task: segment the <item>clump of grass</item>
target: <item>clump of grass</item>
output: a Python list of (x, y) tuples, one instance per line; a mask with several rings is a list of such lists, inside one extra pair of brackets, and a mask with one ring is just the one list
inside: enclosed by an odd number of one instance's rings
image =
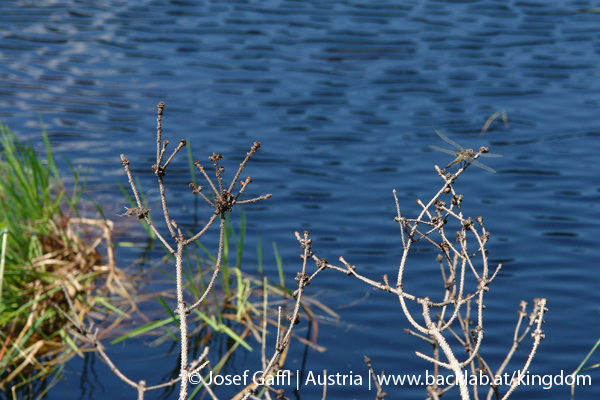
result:
[[(5, 125), (0, 125), (0, 390), (11, 387), (14, 397), (17, 389), (34, 379), (44, 377), (56, 370), (65, 359), (81, 352), (64, 331), (65, 319), (54, 307), (68, 308), (60, 285), (67, 287), (70, 295), (74, 297), (79, 319), (95, 308), (112, 309), (104, 294), (96, 290), (94, 283), (101, 275), (107, 276), (108, 289), (115, 291), (119, 281), (112, 253), (111, 235), (112, 225), (111, 221), (78, 218), (77, 208), (85, 183), (73, 170), (74, 186), (69, 195), (59, 176), (47, 136), (44, 131), (43, 137), (46, 149), (45, 159), (35, 152), (31, 142), (21, 143)], [(100, 247), (106, 247), (106, 264), (100, 252)], [(65, 352), (65, 340), (70, 346)]]

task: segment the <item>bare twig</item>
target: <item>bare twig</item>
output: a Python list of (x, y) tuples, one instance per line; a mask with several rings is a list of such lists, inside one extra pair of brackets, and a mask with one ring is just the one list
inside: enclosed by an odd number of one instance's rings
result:
[[(254, 155), (260, 146), (260, 142), (255, 142), (238, 169), (228, 189), (224, 189), (223, 176), (224, 168), (218, 164), (223, 158), (222, 154), (213, 153), (209, 158), (215, 168), (215, 174), (218, 184), (218, 190), (200, 163), (196, 160), (195, 165), (202, 173), (215, 193), (214, 201), (209, 200), (202, 192), (202, 188), (190, 183), (193, 194), (200, 194), (208, 204), (214, 208), (214, 213), (202, 229), (187, 239), (177, 224), (169, 215), (169, 209), (164, 181), (167, 168), (177, 154), (186, 144), (186, 140), (182, 138), (169, 158), (163, 163), (164, 155), (169, 142), (162, 140), (162, 118), (165, 105), (162, 101), (158, 104), (156, 164), (151, 167), (157, 177), (164, 219), (174, 244), (169, 243), (149, 219), (149, 210), (144, 208), (129, 167), (129, 161), (121, 154), (121, 159), (136, 201), (137, 207), (127, 210), (126, 215), (136, 215), (138, 219), (144, 219), (165, 247), (175, 258), (175, 268), (177, 307), (174, 312), (179, 316), (180, 342), (180, 374), (177, 380), (181, 380), (179, 398), (183, 400), (187, 398), (188, 377), (196, 370), (188, 361), (188, 332), (187, 315), (202, 303), (213, 289), (217, 277), (220, 271), (223, 253), (226, 213), (231, 212), (235, 204), (243, 204), (268, 199), (270, 194), (243, 201), (236, 201), (252, 180), (249, 176), (241, 184), (242, 188), (236, 197), (231, 193), (250, 157)], [(184, 299), (182, 269), (184, 253), (184, 248), (197, 240), (207, 232), (218, 217), (219, 221), (219, 241), (216, 264), (210, 281), (204, 292), (191, 306), (187, 306)], [(143, 397), (143, 392), (148, 389), (144, 384), (137, 384), (139, 396)], [(205, 387), (211, 397), (215, 398), (210, 388)]]
[[(475, 361), (491, 376), (492, 372), (479, 353), (483, 339), (483, 322), (484, 296), (502, 265), (489, 269), (488, 253), (485, 247), (490, 234), (483, 226), (483, 219), (477, 216), (476, 221), (463, 216), (461, 207), (463, 196), (455, 193), (454, 184), (458, 177), (471, 165), (467, 162), (454, 174), (448, 174), (436, 166), (436, 170), (443, 181), (442, 188), (426, 203), (416, 200), (421, 209), (415, 220), (402, 216), (396, 190), (393, 191), (396, 208), (395, 220), (400, 226), (403, 251), (398, 269), (395, 288), (390, 286), (387, 274), (383, 276), (383, 283), (375, 281), (360, 274), (355, 266), (340, 257), (343, 268), (328, 263), (316, 255), (312, 256), (320, 272), (324, 268), (332, 269), (352, 276), (380, 290), (396, 294), (403, 312), (415, 331), (407, 330), (409, 334), (420, 337), (434, 346), (433, 357), (417, 351), (416, 355), (432, 363), (435, 371), (435, 383), (440, 372), (439, 368), (451, 370), (456, 377), (462, 400), (470, 399), (468, 382), (461, 378), (463, 369), (468, 368), (474, 373), (478, 370)], [(413, 245), (420, 241), (428, 243), (440, 251), (437, 260), (440, 264), (443, 286), (443, 302), (434, 302), (428, 297), (420, 297), (407, 292), (404, 287), (407, 261)], [(525, 364), (525, 369), (529, 365), (543, 336), (541, 329), (542, 318), (538, 307), (545, 308), (545, 300), (536, 300), (539, 304), (534, 311), (536, 316), (522, 335), (518, 337), (521, 318), (516, 329), (513, 345), (498, 373), (502, 372), (534, 320), (538, 325), (534, 333), (534, 345)], [(446, 337), (446, 331), (465, 349), (467, 356), (461, 361)], [(455, 235), (457, 243), (452, 243), (446, 232), (448, 220), (455, 220), (459, 227)], [(406, 300), (420, 304), (422, 322), (408, 310)], [(428, 398), (437, 399), (446, 391), (435, 384), (428, 388)], [(466, 294), (466, 287), (468, 274), (478, 283), (473, 294)], [(451, 328), (456, 322), (463, 332), (464, 340)], [(471, 303), (475, 300), (476, 321), (471, 321)], [(475, 159), (490, 149), (481, 148), (471, 159)], [(512, 385), (503, 398), (508, 397), (517, 386)], [(474, 397), (478, 400), (477, 385), (473, 385)], [(432, 318), (433, 309), (442, 309), (435, 315), (436, 321)], [(488, 399), (497, 388), (491, 386)], [(476, 251), (469, 251), (469, 245), (475, 245)], [(445, 196), (451, 197), (447, 203), (441, 199)], [(434, 238), (438, 233), (441, 243)], [(440, 359), (441, 354), (445, 355), (446, 361)], [(443, 259), (448, 263), (444, 267)]]

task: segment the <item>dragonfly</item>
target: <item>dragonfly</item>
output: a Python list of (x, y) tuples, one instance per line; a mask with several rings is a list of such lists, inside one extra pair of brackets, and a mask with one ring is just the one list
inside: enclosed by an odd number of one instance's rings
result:
[[(472, 164), (489, 172), (496, 173), (496, 171), (490, 167), (472, 158), (476, 153), (473, 149), (463, 149), (460, 145), (449, 138), (444, 134), (440, 131), (436, 130), (437, 135), (443, 140), (448, 143), (461, 150), (460, 151), (456, 151), (438, 147), (439, 146), (430, 145), (430, 147), (434, 149), (445, 153), (450, 154), (456, 157), (452, 162), (445, 167), (446, 169), (451, 167), (459, 163), (463, 162)], [(487, 153), (480, 153), (479, 156), (482, 157), (503, 157), (499, 154)]]

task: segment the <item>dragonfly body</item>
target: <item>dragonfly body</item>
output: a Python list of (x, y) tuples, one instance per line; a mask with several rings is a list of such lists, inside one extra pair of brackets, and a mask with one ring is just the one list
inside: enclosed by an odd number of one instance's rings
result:
[[(434, 149), (452, 155), (456, 158), (444, 168), (449, 168), (459, 163), (463, 162), (470, 163), (478, 167), (493, 173), (497, 172), (495, 170), (480, 162), (472, 157), (477, 153), (471, 149), (466, 149), (462, 148), (459, 144), (450, 139), (445, 135), (442, 132), (435, 130), (439, 137), (448, 143), (461, 150), (459, 151), (450, 150), (431, 145), (429, 146)], [(503, 157), (499, 154), (485, 153), (478, 153), (480, 157)]]

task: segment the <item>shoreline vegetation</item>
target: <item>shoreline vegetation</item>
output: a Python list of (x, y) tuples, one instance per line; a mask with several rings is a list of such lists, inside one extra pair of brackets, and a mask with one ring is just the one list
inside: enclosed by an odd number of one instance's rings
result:
[[(128, 285), (122, 272), (116, 268), (112, 243), (113, 222), (103, 219), (85, 218), (79, 215), (78, 205), (86, 183), (79, 173), (72, 169), (74, 185), (68, 191), (58, 173), (47, 135), (43, 133), (45, 157), (35, 152), (31, 142), (21, 143), (7, 126), (0, 124), (0, 350), (0, 390), (11, 390), (13, 398), (21, 387), (60, 371), (65, 362), (83, 350), (74, 343), (67, 332), (67, 321), (57, 309), (69, 309), (62, 287), (66, 287), (77, 311), (77, 318), (84, 319), (92, 310), (99, 316), (119, 311), (108, 302), (112, 295), (126, 295)], [(41, 389), (42, 395), (52, 384)]]

